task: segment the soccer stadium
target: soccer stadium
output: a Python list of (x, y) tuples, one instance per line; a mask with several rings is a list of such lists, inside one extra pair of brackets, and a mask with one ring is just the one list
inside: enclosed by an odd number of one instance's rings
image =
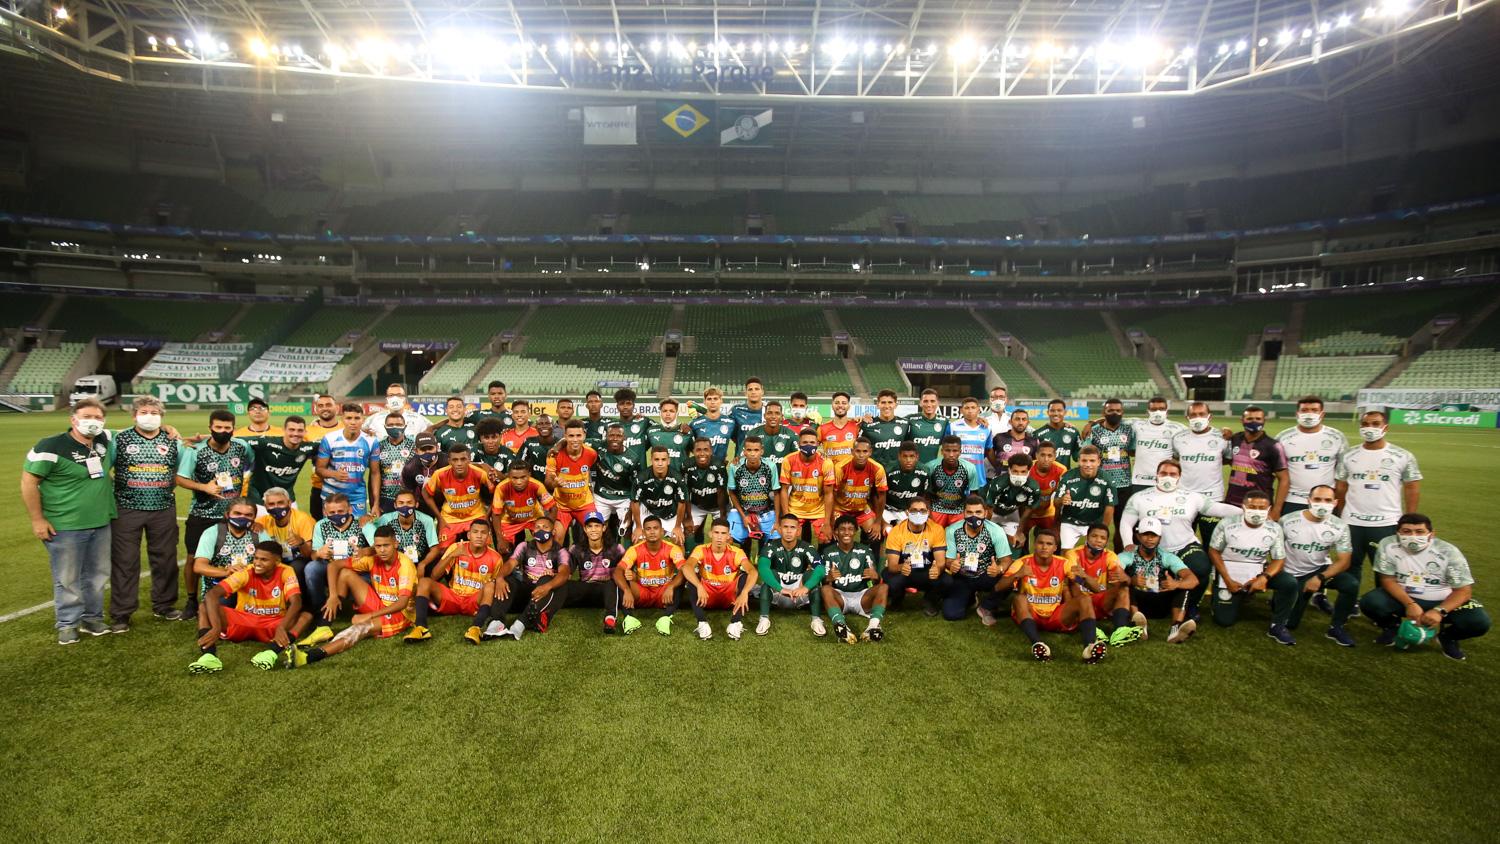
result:
[(0, 532), (0, 685), (15, 716), (1, 743), (13, 840), (431, 840), (1490, 841), (1500, 815), (1478, 792), (1500, 778), (1500, 663), (1486, 606), (1500, 577), (1485, 504), (1500, 488), (1500, 12), (1496, 0), (881, 0), (402, 0), (0, 0), (0, 448), (19, 478), (20, 503)]

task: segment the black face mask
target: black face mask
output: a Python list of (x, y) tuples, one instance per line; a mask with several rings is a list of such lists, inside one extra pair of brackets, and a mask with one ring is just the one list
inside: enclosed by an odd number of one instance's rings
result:
[(437, 453), (419, 453), (417, 456), (420, 462), (425, 465), (431, 465), (437, 458)]
[(1119, 425), (1123, 418), (1122, 414), (1114, 413), (1107, 413), (1104, 418), (1107, 424), (1114, 426)]
[(230, 442), (233, 436), (233, 431), (215, 431), (210, 434), (212, 441), (219, 445), (224, 445)]

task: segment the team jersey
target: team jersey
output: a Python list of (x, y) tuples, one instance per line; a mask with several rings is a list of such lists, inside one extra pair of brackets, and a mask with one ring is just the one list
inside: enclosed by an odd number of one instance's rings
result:
[(1307, 510), (1285, 514), (1279, 521), (1282, 531), (1286, 555), (1284, 569), (1295, 577), (1309, 576), (1327, 567), (1335, 555), (1353, 551), (1349, 527), (1338, 516), (1330, 515), (1319, 521), (1309, 520)]
[(273, 437), (258, 437), (249, 439), (254, 461), (249, 497), (257, 503), (261, 503), (264, 493), (275, 486), (286, 490), (291, 501), (296, 502), (295, 487), (304, 467), (315, 458), (319, 446), (318, 442), (304, 440), (295, 447), (288, 447), (281, 435)]
[(626, 573), (627, 579), (634, 579), (643, 587), (658, 588), (666, 586), (681, 567), (684, 561), (681, 549), (673, 543), (664, 541), (660, 543), (659, 549), (653, 552), (644, 540), (627, 549), (617, 566)]
[(476, 445), (477, 440), (473, 425), (468, 424), (452, 425), (450, 421), (446, 419), (441, 423), (431, 428), (429, 432), (433, 434), (439, 444), (441, 453), (447, 454), (450, 447), (455, 444), (461, 443), (469, 446), (472, 452)]
[[(257, 518), (255, 522), (255, 528), (271, 537), (271, 539), (282, 546), (282, 559), (289, 562), (297, 557), (297, 550), (304, 541), (309, 541), (313, 538), (317, 523), (310, 514), (294, 509), (289, 512), (286, 525), (277, 525), (273, 516), (268, 513)], [(295, 544), (291, 541), (294, 536), (299, 540)]]
[[(1066, 552), (1065, 556), (1069, 563), (1078, 566), (1086, 576), (1093, 579), (1102, 587), (1106, 587), (1110, 570), (1122, 571), (1121, 563), (1113, 551), (1106, 548), (1096, 554), (1091, 554), (1088, 546), (1084, 545)], [(1103, 591), (1090, 589), (1086, 583), (1080, 583), (1080, 588), (1090, 592)]]
[(737, 496), (740, 507), (746, 512), (755, 516), (774, 511), (776, 503), (775, 497), (780, 488), (780, 481), (776, 467), (763, 459), (758, 467), (751, 469), (744, 461), (729, 469), (727, 488)]
[(1137, 572), (1145, 576), (1145, 586), (1141, 591), (1157, 593), (1162, 590), (1162, 570), (1169, 572), (1176, 578), (1180, 578), (1189, 568), (1177, 555), (1159, 548), (1150, 557), (1141, 547), (1134, 550), (1122, 552), (1118, 558), (1122, 568), (1132, 579)]
[(546, 514), (554, 505), (554, 498), (536, 478), (528, 478), (525, 485), (519, 489), (509, 480), (495, 489), (492, 512), (500, 514), (502, 524), (524, 524)]
[(713, 512), (719, 511), (721, 496), (727, 488), (729, 473), (724, 467), (712, 465), (703, 468), (695, 465), (686, 470), (681, 478), (686, 490), (687, 501), (695, 508)]
[(648, 513), (665, 520), (675, 518), (679, 512), (679, 505), (687, 499), (687, 490), (681, 480), (669, 474), (661, 478), (648, 474), (637, 482), (632, 499), (640, 505), (645, 512), (641, 513), (642, 519)]
[(1156, 472), (1161, 461), (1173, 457), (1175, 438), (1190, 431), (1184, 424), (1169, 420), (1158, 425), (1144, 419), (1135, 419), (1127, 422), (1133, 428), (1134, 451), (1131, 482), (1139, 486), (1155, 486)]
[(763, 450), (762, 460), (772, 465), (773, 469), (779, 467), (780, 462), (790, 455), (796, 452), (798, 443), (797, 434), (784, 425), (779, 427), (775, 433), (770, 433), (763, 426), (750, 434), (760, 438)]
[(511, 412), (505, 409), (503, 405), (497, 409), (492, 403), (489, 408), (471, 411), (465, 416), (464, 424), (471, 427), (477, 426), (479, 422), (489, 419), (495, 419), (499, 420), (503, 430), (514, 428), (514, 421)]
[(785, 458), (780, 465), (780, 485), (788, 490), (788, 511), (802, 519), (816, 519), (825, 517), (823, 506), (825, 491), (833, 487), (835, 480), (835, 472), (833, 462), (816, 452), (811, 459), (803, 457), (800, 451)]
[(727, 459), (729, 442), (734, 441), (737, 428), (736, 423), (729, 417), (721, 414), (718, 419), (711, 419), (705, 415), (695, 417), (690, 424), (693, 437), (708, 439), (712, 447), (712, 455), (711, 462), (716, 465), (722, 465)]
[(948, 430), (950, 435), (958, 436), (961, 441), (961, 459), (972, 465), (976, 478), (976, 488), (982, 488), (989, 478), (986, 469), (986, 449), (990, 446), (992, 439), (991, 429), (984, 425), (977, 423), (971, 426), (961, 418), (949, 423)]
[(822, 423), (817, 429), (821, 453), (833, 463), (835, 469), (841, 468), (849, 463), (852, 459), (853, 444), (860, 435), (859, 424), (855, 419), (847, 418), (841, 425), (831, 421)]
[(761, 427), (764, 422), (764, 402), (760, 409), (752, 409), (746, 404), (737, 405), (730, 409), (729, 416), (736, 426), (734, 440), (738, 450), (746, 436), (755, 433), (756, 429)]
[(952, 470), (943, 467), (941, 459), (925, 467), (928, 477), (927, 495), (931, 499), (933, 511), (947, 515), (956, 515), (962, 513), (964, 499), (972, 492), (977, 492), (981, 487), (975, 465), (961, 458)]
[(906, 417), (910, 427), (909, 436), (917, 447), (919, 465), (924, 465), (937, 459), (940, 455), (940, 441), (948, 432), (949, 420), (941, 415), (930, 419), (919, 414)]
[(319, 443), (317, 454), (318, 460), (328, 459), (328, 469), (341, 470), (348, 474), (348, 481), (340, 481), (328, 478), (323, 479), (325, 493), (343, 493), (355, 502), (366, 500), (367, 496), (365, 480), (371, 464), (378, 456), (378, 445), (369, 435), (357, 434), (353, 440), (347, 438), (342, 430), (323, 438)]
[(284, 432), (280, 426), (270, 425), (264, 430), (259, 431), (251, 429), (249, 425), (245, 425), (238, 428), (233, 431), (233, 436), (239, 438), (248, 439), (263, 437), (281, 437)]
[(1439, 602), (1447, 598), (1454, 589), (1472, 585), (1474, 581), (1466, 558), (1458, 548), (1445, 540), (1433, 538), (1426, 549), (1413, 553), (1401, 546), (1399, 536), (1390, 536), (1380, 541), (1377, 547), (1373, 566), (1376, 574), (1394, 577), (1411, 598), (1415, 600)]
[(1280, 524), (1268, 520), (1258, 527), (1253, 527), (1245, 523), (1242, 515), (1225, 517), (1213, 531), (1210, 547), (1218, 551), (1231, 578), (1242, 583), (1262, 573), (1272, 560), (1284, 560), (1286, 555), (1282, 530)]
[[(367, 572), (371, 575), (370, 583), (384, 606), (391, 606), (400, 600), (412, 596), (417, 579), (414, 563), (404, 555), (399, 553), (390, 564), (383, 563), (374, 555), (357, 557), (349, 565), (355, 572)], [(401, 614), (385, 615), (380, 618), (383, 637), (388, 637), (405, 629), (414, 620), (414, 608), (409, 604)]]
[(650, 450), (657, 447), (665, 448), (670, 458), (670, 471), (680, 476), (683, 471), (691, 462), (691, 436), (682, 433), (674, 426), (670, 428), (658, 427), (648, 432), (646, 440), (646, 454), (649, 458)]
[[(404, 425), (404, 439), (413, 439), (418, 435), (429, 431), (432, 426), (431, 422), (423, 415), (407, 407), (401, 411)], [(365, 433), (378, 441), (387, 439), (388, 430), (385, 422), (390, 410), (373, 412), (367, 417), (361, 429)]]
[(926, 495), (930, 482), (930, 473), (919, 465), (908, 472), (899, 469), (887, 475), (887, 491), (885, 509), (904, 512), (914, 498)]
[(430, 550), (438, 545), (438, 538), (435, 519), (427, 514), (416, 512), (412, 514), (413, 521), (409, 527), (403, 527), (400, 521), (400, 513), (390, 512), (382, 515), (376, 520), (366, 524), (363, 529), (363, 535), (367, 544), (372, 544), (376, 527), (390, 525), (396, 533), (395, 538), (399, 549), (416, 563), (422, 561)]
[(871, 459), (880, 464), (887, 474), (899, 468), (899, 445), (910, 436), (912, 428), (910, 423), (898, 416), (887, 422), (877, 417), (869, 423), (862, 423), (860, 427), (860, 436), (871, 440), (873, 444)]
[(865, 467), (856, 467), (852, 461), (835, 470), (834, 503), (836, 514), (860, 514), (871, 510), (876, 493), (885, 493), (888, 489), (888, 482), (884, 468), (873, 460), (867, 461)]
[(1415, 455), (1400, 447), (1387, 442), (1381, 449), (1370, 449), (1360, 446), (1346, 450), (1335, 470), (1336, 478), (1348, 483), (1342, 517), (1350, 526), (1394, 526), (1403, 511), (1403, 486), (1405, 482), (1421, 480), (1422, 476)]
[[(207, 528), (200, 537), (194, 556), (209, 560), (209, 565), (220, 568), (228, 568), (232, 566), (249, 566), (253, 560), (256, 543), (270, 540), (270, 536), (253, 528), (238, 537), (229, 531), (225, 523), (221, 522)], [(202, 599), (212, 587), (223, 578), (201, 576), (196, 597)], [(220, 542), (220, 531), (224, 531), (224, 540)]]
[(1066, 495), (1071, 495), (1071, 502), (1065, 505), (1058, 503), (1058, 517), (1064, 523), (1077, 526), (1087, 526), (1103, 522), (1106, 508), (1116, 506), (1117, 499), (1114, 489), (1100, 476), (1085, 479), (1077, 467), (1068, 471), (1060, 481), (1054, 494), (1055, 501)]
[[(463, 476), (457, 474), (452, 466), (445, 466), (434, 473), (428, 480), (424, 488), (435, 500), (440, 502), (440, 512), (446, 521), (466, 521), (483, 517), (487, 509), (487, 499), (494, 487), (487, 472), (472, 466), (467, 467)], [(508, 479), (501, 485), (509, 485)]]
[(492, 469), (503, 478), (508, 472), (510, 466), (518, 459), (518, 455), (501, 443), (494, 454), (486, 452), (482, 445), (475, 449), (472, 453), (472, 462), (488, 469)]
[(580, 581), (590, 583), (607, 581), (611, 579), (614, 566), (618, 563), (624, 554), (624, 550), (619, 544), (607, 545), (597, 552), (593, 551), (585, 544), (573, 546), (569, 551), (569, 558), (574, 568), (578, 571)]
[(567, 551), (557, 547), (544, 551), (536, 547), (530, 542), (523, 542), (516, 547), (511, 556), (511, 560), (516, 563), (517, 569), (528, 582), (535, 584), (557, 575), (562, 568), (570, 565), (570, 559)]
[(736, 580), (741, 572), (748, 572), (750, 565), (748, 558), (738, 546), (729, 545), (723, 554), (715, 554), (711, 546), (705, 543), (696, 547), (688, 558), (688, 562), (696, 564), (699, 580), (708, 588), (714, 590), (732, 589), (736, 584)]
[(1034, 458), (1041, 441), (1033, 435), (1028, 434), (1016, 439), (1011, 431), (1008, 430), (992, 437), (990, 447), (992, 454), (992, 471), (996, 473), (1003, 473), (1007, 462), (1010, 457), (1017, 454), (1023, 454)]
[(554, 440), (544, 441), (539, 437), (532, 437), (525, 441), (517, 455), (516, 460), (523, 462), (529, 467), (532, 477), (539, 480), (545, 477), (548, 460), (558, 442)]
[(539, 431), (533, 426), (529, 425), (525, 428), (519, 428), (513, 427), (504, 431), (501, 435), (501, 445), (515, 453), (519, 454), (528, 440), (539, 437)]
[(593, 507), (593, 494), (591, 486), (592, 470), (599, 460), (598, 452), (587, 446), (583, 446), (580, 455), (576, 457), (571, 456), (565, 447), (549, 456), (547, 462), (547, 473), (555, 477), (554, 495), (563, 510), (579, 510)]
[(1274, 500), (1272, 493), (1275, 480), (1275, 472), (1286, 469), (1286, 457), (1281, 445), (1275, 440), (1265, 435), (1252, 442), (1247, 439), (1244, 431), (1233, 435), (1229, 441), (1225, 457), (1229, 461), (1230, 471), (1225, 501), (1238, 507), (1243, 501), (1246, 493), (1253, 489), (1263, 491)]
[(414, 453), (414, 439), (405, 436), (400, 443), (392, 442), (388, 437), (379, 441), (376, 453), (381, 471), (381, 481), (379, 491), (380, 498), (384, 500), (393, 500), (403, 489), (401, 474), (406, 462)]
[(153, 511), (175, 507), (175, 476), (179, 458), (179, 443), (160, 431), (151, 437), (146, 437), (133, 427), (122, 431), (114, 437), (114, 495), (118, 507), (142, 511)]
[(294, 596), (300, 596), (301, 590), (292, 566), (280, 563), (265, 577), (258, 575), (252, 565), (233, 573), (218, 583), (225, 594), (234, 597), (236, 609), (258, 617), (269, 618), (283, 617), (290, 605), (290, 599)]
[(1101, 453), (1101, 464), (1098, 476), (1114, 490), (1130, 485), (1132, 476), (1130, 452), (1135, 449), (1134, 429), (1130, 424), (1122, 423), (1119, 428), (1112, 431), (1102, 423), (1095, 423), (1090, 429), (1088, 435), (1080, 440), (1081, 444), (1091, 444), (1097, 447)]
[(1036, 483), (1043, 500), (1043, 504), (1037, 514), (1040, 519), (1052, 518), (1055, 514), (1055, 506), (1053, 500), (1053, 496), (1061, 480), (1068, 470), (1060, 463), (1054, 462), (1048, 471), (1042, 471), (1038, 464), (1033, 464), (1030, 473), (1031, 480)]
[(877, 580), (867, 579), (866, 571), (872, 569), (879, 570), (871, 550), (864, 545), (856, 544), (849, 550), (845, 551), (835, 544), (824, 549), (821, 556), (821, 564), (825, 570), (825, 577), (836, 590), (843, 592), (859, 592), (876, 585)]
[(1013, 563), (1007, 571), (1006, 576), (1022, 575), (1015, 586), (1027, 602), (1030, 613), (1033, 617), (1049, 618), (1060, 610), (1066, 599), (1068, 558), (1056, 554), (1044, 565), (1033, 555), (1026, 555)]
[(624, 435), (623, 443), (625, 452), (637, 466), (642, 467), (649, 471), (649, 461), (646, 449), (647, 436), (655, 427), (651, 421), (643, 417), (637, 417), (630, 420), (618, 420)]
[(371, 546), (357, 520), (351, 519), (345, 528), (339, 528), (326, 518), (316, 521), (311, 539), (314, 552), (326, 546), (332, 546), (334, 559), (341, 559), (355, 556), (358, 551)]
[(1289, 475), (1287, 503), (1307, 504), (1309, 491), (1316, 485), (1334, 486), (1337, 465), (1349, 447), (1347, 439), (1342, 432), (1325, 425), (1315, 432), (1305, 432), (1295, 426), (1279, 433), (1276, 438), (1282, 447)]
[(1217, 429), (1210, 428), (1202, 433), (1195, 433), (1190, 430), (1185, 430), (1177, 434), (1173, 441), (1173, 452), (1181, 467), (1180, 487), (1186, 491), (1205, 494), (1213, 501), (1223, 501), (1225, 492), (1223, 467), (1230, 452), (1229, 444)]
[(815, 550), (810, 544), (798, 541), (790, 550), (780, 541), (763, 550), (758, 565), (762, 582), (769, 588), (776, 589), (815, 588), (821, 576), (818, 572), (820, 564)]
[(598, 451), (599, 461), (594, 465), (592, 477), (595, 495), (613, 500), (625, 500), (630, 498), (634, 492), (638, 465), (625, 452), (615, 453), (604, 451)]
[[(197, 448), (181, 448), (177, 474), (200, 483), (211, 483), (218, 489), (238, 496), (248, 493), (248, 482), (253, 472), (254, 464), (253, 453), (249, 444), (242, 440), (232, 439), (222, 454), (206, 442)], [(230, 499), (194, 490), (188, 516), (205, 519), (222, 519), (227, 511)]]
[(1007, 539), (999, 526), (987, 521), (983, 522), (977, 535), (970, 536), (964, 523), (960, 521), (949, 526), (945, 534), (946, 552), (949, 559), (958, 561), (960, 566), (959, 576), (976, 577), (984, 573), (988, 566), (1012, 554)]
[(1080, 436), (1077, 429), (1072, 425), (1065, 423), (1059, 428), (1053, 428), (1049, 423), (1036, 428), (1033, 432), (1039, 441), (1053, 444), (1055, 451), (1055, 462), (1066, 468), (1071, 468), (1076, 457), (1080, 444)]
[(588, 416), (582, 417), (585, 427), (585, 436), (587, 440), (597, 440), (602, 442), (606, 431), (612, 420), (601, 417), (597, 420)]
[[(994, 510), (995, 514), (1003, 517), (1018, 517), (1020, 512), (1034, 508), (1045, 500), (1040, 487), (1028, 474), (1026, 482), (1020, 486), (1012, 483), (1008, 473), (992, 479), (983, 490), (981, 494), (984, 499)], [(1018, 520), (1007, 519), (1007, 523), (1018, 524)]]
[(929, 519), (920, 529), (913, 529), (909, 521), (903, 520), (890, 530), (884, 541), (885, 553), (898, 553), (900, 562), (910, 564), (914, 570), (927, 568), (933, 561), (935, 552), (942, 551), (946, 552), (946, 531), (939, 525)]
[(1199, 516), (1219, 517), (1238, 514), (1238, 510), (1230, 505), (1213, 502), (1205, 494), (1189, 492), (1179, 489), (1169, 493), (1154, 488), (1138, 491), (1126, 502), (1120, 525), (1121, 540), (1129, 544), (1134, 542), (1133, 528), (1140, 520), (1153, 517), (1161, 522), (1160, 546), (1175, 553), (1199, 541), (1193, 529)]

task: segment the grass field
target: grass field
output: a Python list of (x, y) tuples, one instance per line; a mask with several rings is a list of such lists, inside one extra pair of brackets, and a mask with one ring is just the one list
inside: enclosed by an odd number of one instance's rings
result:
[[(1235, 629), (1206, 628), (1184, 647), (1165, 645), (1166, 625), (1153, 623), (1149, 642), (1113, 650), (1104, 664), (1033, 663), (1019, 631), (901, 614), (888, 618), (886, 642), (849, 647), (811, 638), (801, 615), (778, 615), (770, 637), (699, 642), (682, 612), (674, 636), (604, 637), (595, 610), (564, 611), (549, 633), (472, 649), (457, 641), (466, 620), (439, 618), (425, 648), (376, 641), (307, 671), (262, 673), (249, 664), (252, 645), (223, 646), (225, 672), (191, 678), (184, 668), (195, 655), (190, 628), (137, 615), (134, 631), (58, 648), (50, 609), (0, 624), (0, 700), (10, 714), (0, 745), (7, 797), (0, 815), (9, 840), (233, 840), (386, 839), (905, 841), (1493, 841), (1500, 813), (1483, 795), (1500, 773), (1500, 647), (1494, 637), (1470, 643), (1467, 663), (1446, 661), (1433, 646), (1405, 655), (1371, 645), (1375, 629), (1364, 619), (1350, 623), (1361, 645), (1350, 652), (1321, 638), (1321, 617), (1310, 611), (1296, 648), (1279, 647), (1263, 635), (1268, 610), (1262, 600)], [(1489, 503), (1500, 464), (1500, 430), (1396, 433), (1392, 439), (1416, 452), (1426, 475), (1422, 508), (1472, 562), (1481, 601), (1500, 593)], [(0, 527), (0, 616), (51, 599), (47, 561), (17, 501)], [(67, 424), (61, 414), (0, 417), (0, 459), (16, 473), (30, 444)]]

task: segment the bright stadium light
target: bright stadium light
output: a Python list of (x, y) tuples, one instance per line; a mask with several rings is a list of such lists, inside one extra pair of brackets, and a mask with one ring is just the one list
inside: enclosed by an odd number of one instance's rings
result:
[(154, 50), (158, 48), (159, 43), (157, 38), (153, 35), (147, 37), (147, 43), (150, 48)]
[(1283, 29), (1278, 33), (1276, 41), (1278, 45), (1284, 46), (1291, 43), (1294, 37), (1293, 31), (1289, 29)]
[(53, 9), (53, 16), (55, 20), (60, 23), (66, 23), (71, 17), (69, 10), (64, 6), (59, 5)]
[(1341, 29), (1346, 28), (1350, 25), (1352, 19), (1350, 15), (1347, 13), (1340, 14), (1337, 20), (1337, 27)]
[(1379, 11), (1382, 16), (1389, 18), (1396, 18), (1406, 13), (1410, 7), (1410, 0), (1381, 0)]
[(270, 49), (267, 44), (263, 39), (257, 37), (250, 39), (248, 44), (251, 55), (257, 59), (266, 59), (270, 54)]
[(1241, 39), (1234, 45), (1234, 51), (1236, 55), (1243, 53), (1248, 49), (1248, 43), (1245, 39)]
[(1230, 45), (1227, 43), (1221, 43), (1218, 47), (1217, 51), (1217, 55), (1222, 56), (1227, 55), (1230, 51)]
[(170, 48), (177, 48), (177, 42), (174, 36), (168, 36), (166, 40), (166, 45)]
[(662, 45), (660, 41), (654, 38), (649, 44), (649, 48), (653, 54), (659, 54), (661, 51)]

